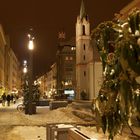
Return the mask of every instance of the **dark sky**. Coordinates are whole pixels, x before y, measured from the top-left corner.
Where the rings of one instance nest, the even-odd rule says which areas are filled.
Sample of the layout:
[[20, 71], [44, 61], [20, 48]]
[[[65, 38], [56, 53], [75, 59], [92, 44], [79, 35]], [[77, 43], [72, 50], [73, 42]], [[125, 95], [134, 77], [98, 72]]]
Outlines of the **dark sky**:
[[[75, 36], [75, 26], [76, 20], [80, 10], [81, 0], [0, 0], [0, 22], [3, 26], [4, 30], [10, 37], [11, 42], [11, 46], [21, 62], [27, 58], [27, 36], [28, 32], [31, 27], [34, 29], [35, 42], [34, 59], [34, 75], [40, 75], [46, 72], [49, 68], [51, 64], [55, 61], [55, 57], [58, 41], [57, 36], [58, 38], [58, 32], [64, 30], [66, 34], [66, 40], [69, 40], [73, 36]], [[110, 20], [114, 17], [114, 13], [117, 13], [126, 5], [133, 0], [84, 0], [86, 11], [89, 16], [90, 21], [91, 25], [91, 29], [97, 26], [102, 21]]]

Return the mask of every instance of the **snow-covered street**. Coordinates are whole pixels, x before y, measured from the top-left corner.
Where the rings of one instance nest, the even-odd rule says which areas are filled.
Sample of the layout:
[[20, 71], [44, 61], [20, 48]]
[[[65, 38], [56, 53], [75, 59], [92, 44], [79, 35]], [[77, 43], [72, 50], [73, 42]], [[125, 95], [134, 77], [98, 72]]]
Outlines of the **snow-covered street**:
[[31, 126], [14, 126], [4, 125], [0, 125], [0, 140], [46, 140], [46, 129], [45, 127]]
[[[82, 120], [74, 115], [73, 116], [72, 109], [70, 106], [64, 108], [60, 108], [55, 110], [50, 110], [48, 106], [42, 107], [37, 107], [36, 114], [30, 115], [26, 115], [23, 113], [17, 111], [16, 108], [17, 104], [13, 104], [9, 107], [6, 106], [4, 107], [0, 105], [0, 140], [47, 140], [46, 136], [47, 132], [47, 127], [46, 127], [48, 123], [87, 123]], [[86, 135], [96, 140], [107, 140], [107, 136], [105, 136], [100, 130], [100, 133], [97, 133], [97, 131], [95, 127], [86, 127], [82, 126], [80, 130]], [[127, 129], [124, 134], [121, 136], [119, 135], [115, 137], [115, 140], [121, 140], [119, 139], [130, 140], [134, 140], [129, 138]], [[136, 129], [137, 134], [139, 134], [140, 130], [138, 129]], [[129, 133], [130, 135], [130, 130]]]
[[68, 122], [66, 123], [83, 122], [79, 118], [75, 116], [71, 113], [70, 108], [65, 109], [67, 108], [58, 109], [51, 111], [48, 106], [42, 107], [37, 107], [36, 114], [32, 115], [26, 115], [23, 113], [17, 111], [16, 108], [19, 103], [18, 101], [16, 104], [12, 104], [8, 107], [9, 106], [5, 106], [3, 107], [0, 103], [0, 140], [46, 140], [46, 127], [47, 123], [61, 123]]

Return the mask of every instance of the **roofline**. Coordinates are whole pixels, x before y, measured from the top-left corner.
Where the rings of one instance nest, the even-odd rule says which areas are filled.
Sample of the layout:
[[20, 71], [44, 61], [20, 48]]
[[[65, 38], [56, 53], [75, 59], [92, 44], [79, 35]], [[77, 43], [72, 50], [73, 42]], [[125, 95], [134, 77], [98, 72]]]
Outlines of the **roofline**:
[[120, 11], [121, 14], [125, 13], [129, 11], [134, 7], [138, 4], [136, 3], [139, 3], [140, 1], [138, 0], [133, 0], [133, 1], [129, 3], [121, 10]]
[[0, 33], [2, 37], [4, 44], [5, 46], [6, 44], [6, 42], [4, 32], [2, 25], [0, 23]]

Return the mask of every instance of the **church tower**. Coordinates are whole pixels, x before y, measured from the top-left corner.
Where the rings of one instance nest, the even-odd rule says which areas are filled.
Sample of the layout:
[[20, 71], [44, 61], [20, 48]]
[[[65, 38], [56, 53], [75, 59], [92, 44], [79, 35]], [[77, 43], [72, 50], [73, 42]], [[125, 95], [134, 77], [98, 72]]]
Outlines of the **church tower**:
[[93, 50], [91, 46], [90, 26], [89, 19], [86, 13], [84, 4], [83, 0], [82, 0], [81, 5], [80, 11], [80, 15], [77, 17], [76, 28], [76, 88], [77, 86], [76, 94], [77, 92], [76, 97], [77, 99], [81, 99], [81, 92], [85, 92], [86, 94], [89, 99], [93, 91]]

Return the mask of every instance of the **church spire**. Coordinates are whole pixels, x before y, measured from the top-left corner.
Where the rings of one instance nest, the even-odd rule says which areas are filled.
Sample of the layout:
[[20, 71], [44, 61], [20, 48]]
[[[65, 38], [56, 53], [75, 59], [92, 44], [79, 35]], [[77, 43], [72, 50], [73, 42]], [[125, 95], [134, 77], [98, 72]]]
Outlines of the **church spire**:
[[81, 2], [80, 15], [80, 19], [83, 19], [81, 18], [86, 17], [86, 14], [84, 2], [83, 0]]

